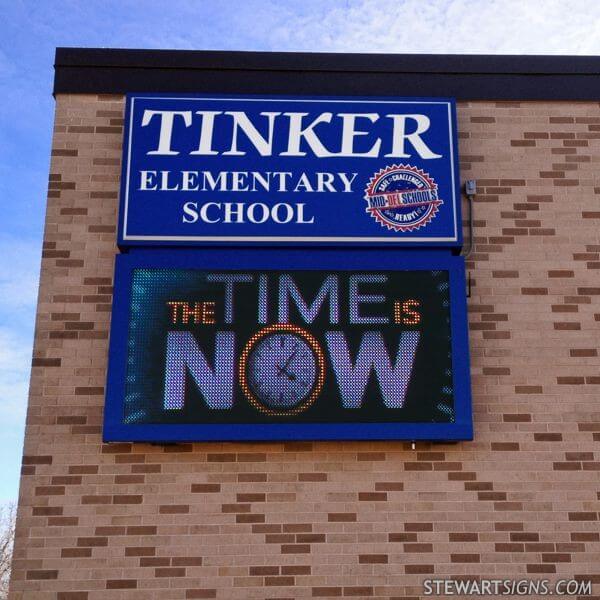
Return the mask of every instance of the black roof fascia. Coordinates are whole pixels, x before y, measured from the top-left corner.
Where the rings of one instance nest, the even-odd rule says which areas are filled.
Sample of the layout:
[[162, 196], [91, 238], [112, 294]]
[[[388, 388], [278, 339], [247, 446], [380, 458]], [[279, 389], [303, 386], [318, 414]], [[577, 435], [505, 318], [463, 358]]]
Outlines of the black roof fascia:
[[464, 100], [509, 100], [600, 101], [600, 57], [588, 56], [373, 54], [296, 53], [104, 49], [82, 48], [56, 48], [54, 94], [70, 93], [123, 94], [128, 92], [181, 93], [276, 94], [392, 96], [446, 96]]

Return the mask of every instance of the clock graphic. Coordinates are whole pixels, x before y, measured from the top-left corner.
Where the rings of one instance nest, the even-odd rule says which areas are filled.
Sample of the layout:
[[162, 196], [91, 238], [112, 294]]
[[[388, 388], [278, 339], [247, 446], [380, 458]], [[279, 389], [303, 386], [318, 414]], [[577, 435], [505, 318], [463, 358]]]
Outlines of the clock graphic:
[[315, 401], [323, 387], [325, 372], [325, 364], [324, 353], [316, 339], [308, 331], [288, 323], [269, 325], [253, 335], [247, 343], [240, 357], [239, 373], [242, 390], [254, 408], [270, 416], [291, 416], [304, 411]]

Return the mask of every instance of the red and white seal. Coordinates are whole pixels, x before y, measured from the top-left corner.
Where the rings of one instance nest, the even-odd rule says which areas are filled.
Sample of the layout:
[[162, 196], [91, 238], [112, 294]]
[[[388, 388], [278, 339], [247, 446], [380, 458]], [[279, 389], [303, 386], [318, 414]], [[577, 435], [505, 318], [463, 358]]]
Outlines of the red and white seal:
[[412, 231], [426, 226], [436, 215], [439, 207], [443, 202], [438, 195], [438, 186], [428, 174], [419, 168], [409, 165], [400, 164], [390, 166], [377, 172], [371, 178], [365, 192], [364, 198], [367, 203], [366, 212], [387, 229], [401, 232]]

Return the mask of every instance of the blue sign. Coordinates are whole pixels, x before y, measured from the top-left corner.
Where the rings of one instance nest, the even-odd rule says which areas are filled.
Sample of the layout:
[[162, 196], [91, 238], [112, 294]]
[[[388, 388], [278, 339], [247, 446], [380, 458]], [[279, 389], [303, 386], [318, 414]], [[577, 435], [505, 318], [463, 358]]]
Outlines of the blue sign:
[[456, 440], [472, 438], [472, 427], [463, 258], [445, 252], [399, 253], [392, 249], [367, 250], [299, 249], [208, 249], [201, 251], [158, 250], [117, 255], [104, 426], [104, 441], [157, 441], [328, 439], [353, 439]]
[[194, 245], [210, 243], [231, 243], [394, 244], [400, 246], [458, 246], [462, 244], [456, 132], [454, 100], [442, 99], [287, 97], [255, 97], [128, 95], [127, 101], [119, 235], [119, 245]]

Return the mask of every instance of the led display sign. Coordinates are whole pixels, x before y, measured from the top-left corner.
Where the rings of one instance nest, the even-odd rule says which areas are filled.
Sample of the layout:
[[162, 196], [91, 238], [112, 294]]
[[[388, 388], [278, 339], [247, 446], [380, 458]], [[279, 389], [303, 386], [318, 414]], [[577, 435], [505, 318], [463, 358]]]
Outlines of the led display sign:
[[216, 243], [392, 244], [398, 246], [461, 246], [459, 178], [457, 174], [455, 104], [449, 99], [286, 97], [255, 97], [128, 95], [126, 112], [119, 235], [119, 245], [193, 245]]
[[185, 441], [255, 439], [468, 439], [472, 438], [463, 259], [439, 253], [400, 256], [392, 250], [369, 251], [229, 250], [212, 249], [201, 253], [157, 251], [118, 256], [104, 431], [105, 441]]

